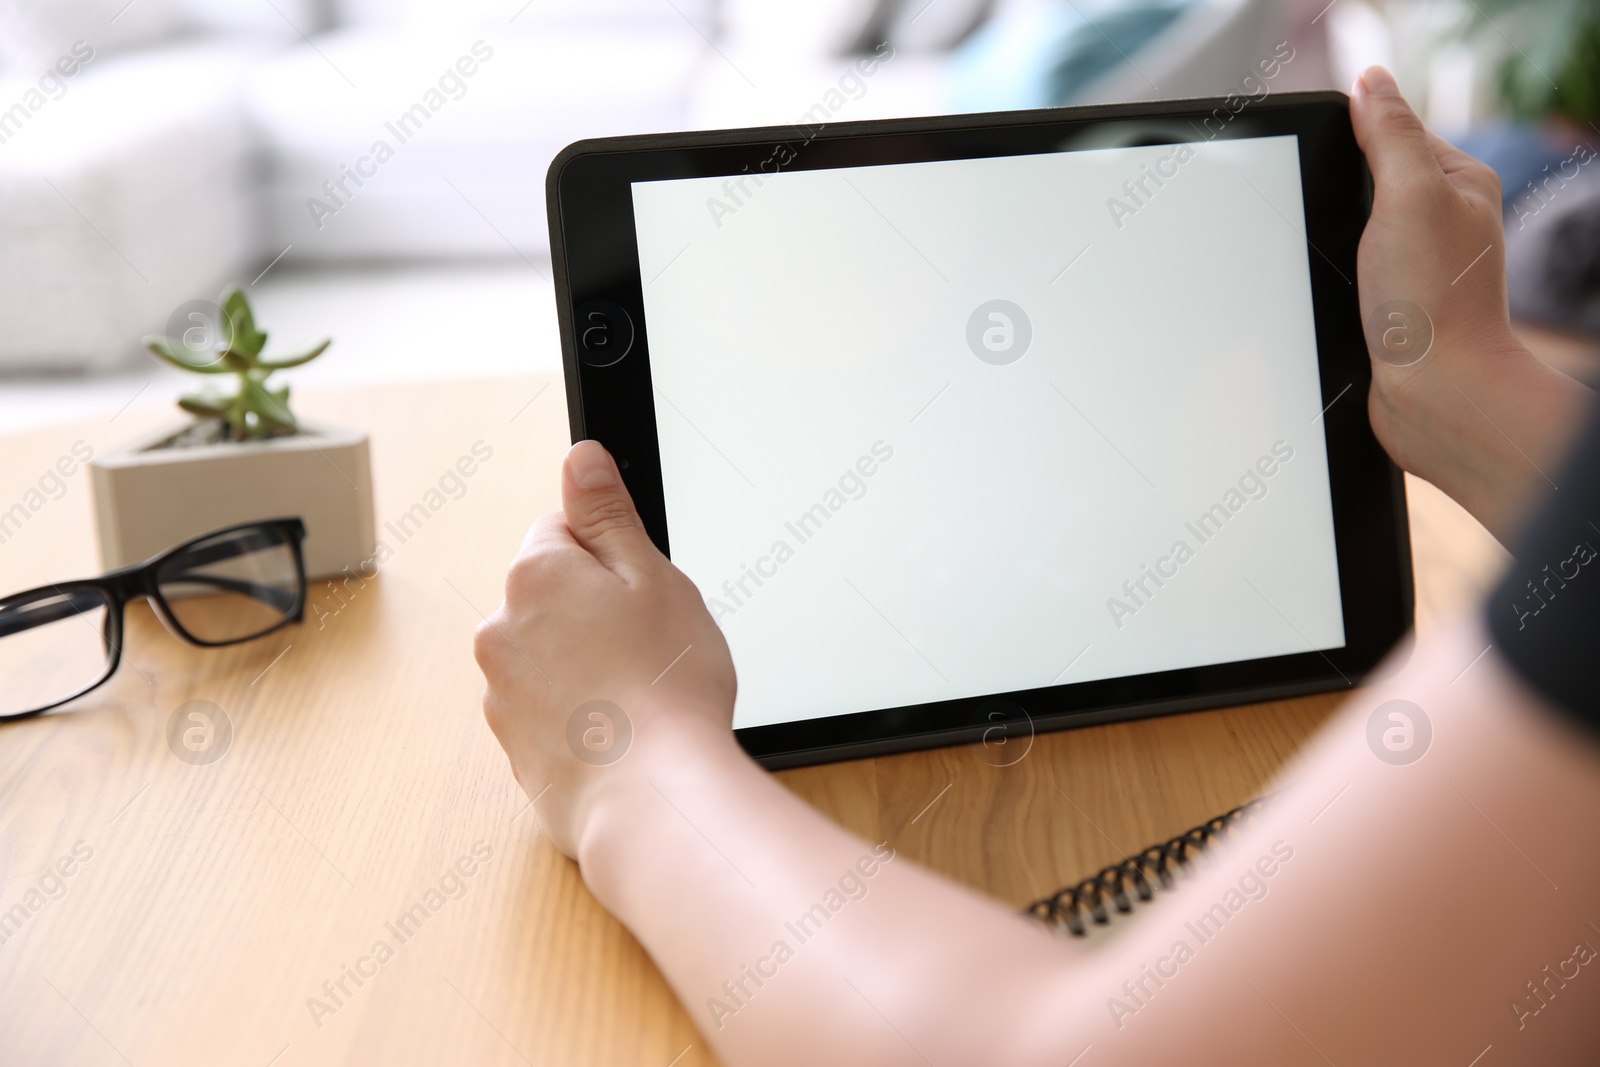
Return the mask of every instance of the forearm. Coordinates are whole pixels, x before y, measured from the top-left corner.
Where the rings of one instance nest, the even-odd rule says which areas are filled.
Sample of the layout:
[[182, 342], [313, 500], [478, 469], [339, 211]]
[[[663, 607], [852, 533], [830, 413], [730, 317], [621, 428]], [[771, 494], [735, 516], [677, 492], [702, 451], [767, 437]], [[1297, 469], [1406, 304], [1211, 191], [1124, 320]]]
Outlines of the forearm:
[[1555, 486], [1560, 460], [1583, 423], [1595, 396], [1587, 387], [1543, 363], [1509, 337], [1498, 341], [1475, 339], [1488, 350], [1470, 360], [1430, 360], [1399, 372], [1387, 368], [1374, 384], [1371, 402], [1372, 419], [1399, 466], [1437, 485], [1478, 519], [1503, 545], [1511, 546], [1526, 517], [1533, 514]]
[[[1587, 843], [1600, 831], [1600, 747], [1533, 698], [1488, 643], [1480, 625], [1457, 620], [1411, 651], [1403, 667], [1356, 695], [1284, 774], [1288, 782], [1256, 823], [1208, 856], [1196, 877], [1141, 913], [1134, 928], [1097, 961], [1090, 987], [1104, 1018], [1117, 1017], [1116, 1037], [1095, 1046], [1098, 1063], [1175, 1063], [1203, 1049], [1206, 1063], [1469, 1063], [1492, 1043], [1486, 1063], [1591, 1064], [1600, 982], [1575, 976], [1574, 945], [1600, 946], [1593, 909], [1600, 886], [1600, 859]], [[1375, 711], [1386, 726], [1394, 709], [1416, 718], [1418, 707], [1431, 723], [1431, 735], [1411, 734], [1419, 759], [1399, 765], [1378, 757], [1384, 741], [1368, 732]], [[1533, 986], [1556, 969], [1567, 976], [1535, 994]], [[1161, 987], [1144, 977], [1147, 965], [1167, 975]], [[1179, 940], [1193, 954], [1173, 965]], [[1076, 978], [1065, 987], [1078, 994], [1086, 985]]]
[[892, 845], [861, 841], [821, 817], [744, 756], [730, 738], [681, 718], [664, 721], [654, 737], [637, 737], [629, 777], [600, 804], [578, 851], [585, 879], [600, 901], [638, 936], [726, 1063], [867, 1064], [922, 1063], [922, 1054], [942, 1063], [1025, 1063], [1034, 1038], [1019, 1028], [1032, 1020], [1022, 1004], [1081, 953], [999, 906], [893, 855]]

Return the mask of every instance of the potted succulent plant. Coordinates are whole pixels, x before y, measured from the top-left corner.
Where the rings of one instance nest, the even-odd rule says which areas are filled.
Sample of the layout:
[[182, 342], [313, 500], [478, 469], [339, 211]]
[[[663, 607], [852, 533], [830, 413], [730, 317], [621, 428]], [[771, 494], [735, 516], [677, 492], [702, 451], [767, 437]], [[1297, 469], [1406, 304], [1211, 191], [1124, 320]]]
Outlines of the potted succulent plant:
[[[180, 398], [177, 405], [194, 418], [95, 458], [90, 464], [102, 563], [109, 569], [140, 561], [172, 545], [214, 529], [260, 519], [299, 516], [306, 524], [305, 558], [308, 574], [321, 577], [359, 566], [374, 554], [374, 528], [368, 443], [365, 433], [303, 423], [289, 409], [287, 385], [275, 388], [268, 381], [278, 371], [306, 364], [324, 353], [330, 341], [268, 359], [264, 353], [268, 336], [258, 328], [245, 295], [235, 286], [225, 291], [218, 304], [195, 300], [175, 310], [166, 335], [146, 337], [145, 348], [171, 366], [206, 377], [207, 386]], [[230, 390], [210, 384], [231, 379]]]

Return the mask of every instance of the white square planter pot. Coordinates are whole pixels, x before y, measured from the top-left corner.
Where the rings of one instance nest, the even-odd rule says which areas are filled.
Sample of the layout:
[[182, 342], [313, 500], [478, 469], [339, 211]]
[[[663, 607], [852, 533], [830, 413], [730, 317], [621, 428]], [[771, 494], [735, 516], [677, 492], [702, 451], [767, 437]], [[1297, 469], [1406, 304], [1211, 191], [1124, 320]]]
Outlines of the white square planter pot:
[[337, 575], [348, 566], [353, 572], [374, 555], [375, 537], [368, 442], [364, 432], [306, 424], [299, 435], [259, 441], [233, 442], [176, 448], [156, 448], [185, 428], [180, 424], [97, 457], [90, 462], [101, 563], [108, 570], [138, 562], [211, 530], [256, 520], [299, 516], [306, 526], [304, 553], [308, 578]]

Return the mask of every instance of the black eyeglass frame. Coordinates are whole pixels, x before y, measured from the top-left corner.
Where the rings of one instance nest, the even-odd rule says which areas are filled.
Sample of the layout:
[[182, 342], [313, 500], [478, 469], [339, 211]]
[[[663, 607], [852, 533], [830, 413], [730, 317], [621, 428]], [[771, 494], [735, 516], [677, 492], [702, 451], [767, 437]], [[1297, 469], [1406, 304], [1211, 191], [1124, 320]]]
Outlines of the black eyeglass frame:
[[[69, 596], [75, 592], [94, 592], [105, 598], [107, 611], [103, 635], [108, 651], [107, 667], [97, 679], [53, 703], [32, 710], [0, 715], [0, 722], [16, 721], [40, 715], [84, 696], [109, 680], [120, 666], [125, 628], [124, 615], [127, 604], [142, 597], [149, 600], [164, 625], [189, 643], [202, 647], [224, 647], [255, 640], [303, 619], [308, 589], [303, 553], [304, 523], [298, 516], [243, 523], [210, 531], [145, 560], [95, 578], [53, 583], [0, 598], [0, 616], [9, 606], [50, 595]], [[284, 607], [284, 617], [269, 627], [245, 636], [217, 641], [200, 639], [184, 627], [159, 587], [158, 574], [164, 565], [206, 542], [230, 534], [254, 530], [280, 534], [294, 561], [296, 588], [292, 601]], [[208, 578], [213, 584], [225, 581], [214, 576]]]

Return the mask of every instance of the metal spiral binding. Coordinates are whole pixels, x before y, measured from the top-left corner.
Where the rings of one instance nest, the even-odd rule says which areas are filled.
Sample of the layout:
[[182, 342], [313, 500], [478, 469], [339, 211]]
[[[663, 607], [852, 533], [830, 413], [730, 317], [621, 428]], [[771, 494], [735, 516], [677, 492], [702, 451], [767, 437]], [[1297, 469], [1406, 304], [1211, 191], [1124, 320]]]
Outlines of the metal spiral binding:
[[1235, 828], [1264, 805], [1267, 797], [1252, 800], [1162, 843], [1154, 845], [1075, 884], [1065, 887], [1029, 905], [1023, 912], [1055, 928], [1065, 927], [1072, 936], [1082, 937], [1088, 934], [1084, 914], [1088, 913], [1096, 924], [1107, 924], [1111, 920], [1105, 903], [1110, 900], [1120, 913], [1132, 912], [1131, 889], [1142, 902], [1152, 900], [1155, 886], [1172, 888], [1176, 871], [1187, 867], [1193, 858], [1206, 850], [1213, 841]]

